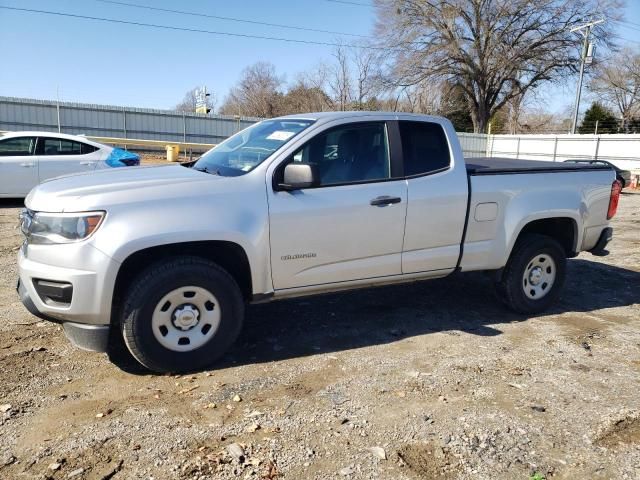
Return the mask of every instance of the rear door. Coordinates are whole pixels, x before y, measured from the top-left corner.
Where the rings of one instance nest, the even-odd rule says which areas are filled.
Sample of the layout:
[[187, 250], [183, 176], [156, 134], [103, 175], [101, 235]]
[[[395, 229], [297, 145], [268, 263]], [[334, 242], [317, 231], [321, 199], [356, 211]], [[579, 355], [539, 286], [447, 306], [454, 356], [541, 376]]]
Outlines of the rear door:
[[36, 158], [34, 156], [36, 145], [36, 136], [26, 136], [24, 137], [13, 137], [0, 140], [0, 195], [8, 197], [13, 196], [19, 197], [24, 196], [35, 186], [38, 184], [38, 175]]
[[286, 164], [293, 162], [311, 163], [317, 166], [320, 177], [320, 186], [293, 191], [277, 191], [271, 188], [269, 203], [272, 278], [276, 290], [300, 287], [316, 287], [329, 284], [401, 274], [401, 257], [407, 199], [406, 182], [400, 178], [394, 178], [389, 143], [387, 123], [383, 121], [346, 123], [319, 133], [296, 152], [277, 167], [273, 184], [277, 184]]
[[404, 274], [435, 271], [439, 274], [445, 274], [454, 269], [457, 265], [460, 254], [462, 236], [467, 212], [468, 189], [466, 169], [463, 163], [457, 164], [443, 127], [435, 122], [401, 120], [399, 124], [402, 147], [404, 174], [408, 182], [408, 202], [402, 262], [402, 270]]
[[95, 170], [98, 159], [98, 148], [82, 142], [67, 139], [52, 137], [39, 137], [37, 152], [39, 177], [40, 182], [60, 176], [87, 171]]

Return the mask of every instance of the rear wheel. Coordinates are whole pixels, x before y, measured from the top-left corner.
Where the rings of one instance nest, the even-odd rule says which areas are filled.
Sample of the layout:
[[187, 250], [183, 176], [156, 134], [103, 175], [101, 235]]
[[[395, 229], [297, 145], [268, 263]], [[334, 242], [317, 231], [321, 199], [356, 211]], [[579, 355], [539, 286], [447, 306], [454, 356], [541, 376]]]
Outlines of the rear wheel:
[[182, 257], [151, 266], [139, 275], [126, 296], [121, 319], [121, 327], [126, 346], [138, 362], [153, 371], [176, 373], [201, 369], [211, 364], [226, 352], [237, 337], [241, 329], [244, 312], [244, 304], [240, 290], [235, 281], [227, 272], [214, 263], [195, 257]]
[[501, 279], [495, 286], [499, 297], [509, 308], [520, 313], [535, 313], [545, 310], [557, 299], [564, 281], [566, 272], [566, 257], [563, 247], [554, 239], [547, 236], [535, 234], [527, 234], [518, 240], [503, 272]]

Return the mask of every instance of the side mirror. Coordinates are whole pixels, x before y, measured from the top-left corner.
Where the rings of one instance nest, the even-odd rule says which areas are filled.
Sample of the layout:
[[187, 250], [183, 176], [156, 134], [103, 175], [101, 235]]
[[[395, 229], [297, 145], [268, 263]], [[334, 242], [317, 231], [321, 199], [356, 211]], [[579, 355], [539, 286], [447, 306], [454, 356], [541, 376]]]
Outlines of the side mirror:
[[283, 190], [295, 190], [312, 187], [318, 185], [319, 177], [316, 165], [301, 163], [290, 163], [284, 168], [283, 183], [279, 184], [278, 187]]

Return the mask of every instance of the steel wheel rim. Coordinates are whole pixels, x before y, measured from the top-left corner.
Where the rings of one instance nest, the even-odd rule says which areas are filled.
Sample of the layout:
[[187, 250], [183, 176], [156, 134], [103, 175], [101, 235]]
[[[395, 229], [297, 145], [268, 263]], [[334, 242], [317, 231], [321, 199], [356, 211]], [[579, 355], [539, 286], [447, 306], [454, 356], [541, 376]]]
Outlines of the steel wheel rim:
[[534, 300], [538, 300], [544, 297], [550, 292], [555, 281], [557, 271], [557, 267], [552, 257], [547, 254], [539, 254], [532, 258], [528, 263], [523, 274], [522, 281], [522, 287], [527, 298]]
[[185, 286], [173, 290], [162, 297], [155, 307], [152, 317], [152, 330], [155, 338], [163, 347], [176, 352], [189, 352], [201, 347], [213, 337], [219, 326], [221, 315], [219, 303], [216, 297], [206, 289], [194, 286]]

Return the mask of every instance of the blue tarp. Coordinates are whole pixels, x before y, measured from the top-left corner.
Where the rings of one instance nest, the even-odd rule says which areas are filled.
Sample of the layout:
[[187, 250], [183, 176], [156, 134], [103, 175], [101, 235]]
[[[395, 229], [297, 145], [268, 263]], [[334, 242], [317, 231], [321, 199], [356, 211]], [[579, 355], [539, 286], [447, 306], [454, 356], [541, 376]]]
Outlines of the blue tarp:
[[137, 154], [118, 148], [114, 148], [109, 156], [106, 160], [107, 165], [111, 167], [116, 167], [135, 166], [140, 164], [140, 158]]

